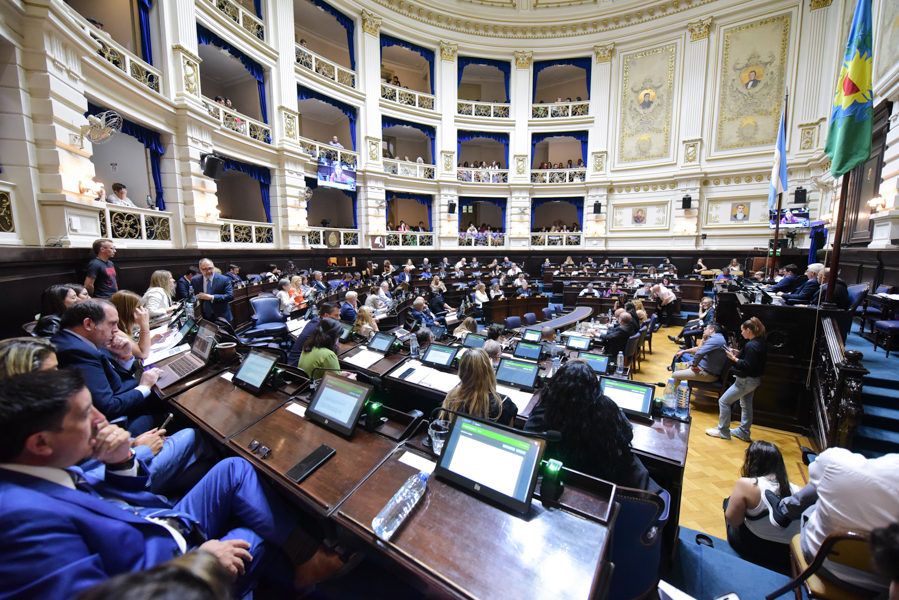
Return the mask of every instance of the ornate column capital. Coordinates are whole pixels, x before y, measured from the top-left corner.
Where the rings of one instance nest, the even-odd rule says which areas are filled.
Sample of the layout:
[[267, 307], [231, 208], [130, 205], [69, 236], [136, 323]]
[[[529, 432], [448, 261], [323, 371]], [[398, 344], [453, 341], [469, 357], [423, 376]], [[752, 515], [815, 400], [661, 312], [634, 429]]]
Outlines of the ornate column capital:
[[362, 10], [363, 28], [364, 32], [375, 37], [378, 37], [382, 19], [364, 9]]
[[598, 45], [594, 46], [595, 60], [597, 64], [606, 63], [611, 63], [612, 52], [615, 44], [613, 42], [605, 45]]
[[691, 34], [691, 41], [695, 42], [701, 40], [708, 39], [709, 35], [710, 26], [712, 22], [712, 16], [693, 22], [686, 24]]
[[447, 42], [442, 40], [439, 42], [441, 57], [443, 61], [454, 62], [458, 48], [458, 44]]
[[831, 6], [833, 0], [810, 0], [810, 10], [814, 10]]
[[518, 50], [514, 52], [516, 63], [516, 68], [521, 69], [530, 69], [531, 63], [533, 52], [531, 51], [522, 51]]

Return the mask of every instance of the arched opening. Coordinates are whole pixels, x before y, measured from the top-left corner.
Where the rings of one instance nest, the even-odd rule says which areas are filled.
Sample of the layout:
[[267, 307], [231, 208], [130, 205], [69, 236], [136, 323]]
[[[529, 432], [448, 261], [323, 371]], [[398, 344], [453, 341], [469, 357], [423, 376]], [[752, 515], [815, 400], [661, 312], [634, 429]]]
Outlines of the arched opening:
[[539, 232], [544, 228], [549, 232], [553, 226], [560, 230], [566, 225], [569, 231], [576, 229], [580, 231], [583, 227], [583, 198], [572, 198], [570, 199], [533, 199], [531, 207], [532, 231]]
[[[587, 70], [570, 64], [549, 66], [543, 69], [536, 75], [534, 99], [534, 104], [544, 103], [549, 104], [560, 102], [576, 102], [589, 100], [589, 91]], [[539, 66], [535, 62], [535, 70]]]
[[460, 202], [459, 221], [459, 229], [460, 233], [466, 232], [472, 223], [479, 231], [488, 227], [493, 232], [500, 232], [504, 231], [504, 212], [502, 207], [490, 201], [476, 201], [472, 202]]
[[433, 65], [434, 55], [433, 51], [382, 33], [380, 37], [381, 47], [381, 80], [401, 88], [433, 95]]
[[311, 227], [325, 227], [351, 229], [355, 227], [353, 206], [355, 199], [349, 196], [341, 190], [323, 187], [314, 188], [312, 196], [307, 205], [307, 220]]
[[432, 154], [432, 139], [421, 130], [410, 126], [391, 126], [382, 128], [382, 138], [385, 143], [384, 157], [409, 162], [417, 162], [420, 157], [425, 164], [434, 164]]
[[507, 165], [504, 164], [505, 152], [505, 145], [497, 141], [485, 138], [476, 138], [469, 141], [460, 142], [459, 158], [460, 166], [465, 166], [466, 161], [473, 168], [474, 162], [479, 164], [482, 162], [489, 166], [495, 161], [500, 169], [506, 169]]
[[505, 103], [509, 101], [506, 94], [505, 75], [500, 69], [494, 66], [475, 64], [471, 64], [462, 67], [463, 71], [458, 86], [458, 99], [495, 103]]
[[[426, 231], [431, 231], [429, 204], [425, 204], [414, 198], [402, 197], [403, 193], [388, 192], [387, 226], [389, 230], [397, 230], [403, 222], [412, 231], [416, 231], [420, 226]], [[421, 196], [422, 200], [428, 201], [431, 196]]]

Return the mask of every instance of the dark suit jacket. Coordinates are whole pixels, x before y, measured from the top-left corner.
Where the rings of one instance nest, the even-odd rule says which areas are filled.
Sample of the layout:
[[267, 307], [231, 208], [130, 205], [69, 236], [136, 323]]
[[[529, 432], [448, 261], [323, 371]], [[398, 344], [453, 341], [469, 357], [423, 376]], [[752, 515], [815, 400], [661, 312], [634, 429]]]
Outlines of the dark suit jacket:
[[357, 315], [357, 310], [351, 305], [347, 302], [344, 302], [340, 310], [340, 319], [344, 321], [355, 322]]
[[185, 299], [189, 297], [190, 282], [183, 276], [176, 281], [176, 287], [175, 300], [181, 300]]
[[815, 300], [820, 284], [818, 278], [807, 281], [798, 289], [794, 292], [789, 294], [783, 294], [783, 298], [787, 304], [809, 304]]
[[[835, 287], [832, 301], [836, 304], [837, 308], [841, 310], [847, 310], [850, 305], [850, 300], [847, 286], [845, 282], [838, 278]], [[826, 283], [821, 286], [820, 293], [820, 300], [822, 303], [826, 301], [827, 289], [830, 284]], [[818, 306], [818, 296], [816, 293], [812, 300], [811, 305]]]
[[615, 360], [619, 352], [624, 352], [628, 339], [636, 333], [632, 325], [628, 326], [620, 326], [620, 325], [611, 329], [605, 334], [600, 339], [604, 346], [604, 354], [613, 357], [609, 360]]
[[228, 271], [223, 274], [227, 277], [232, 281], [232, 285], [237, 284], [241, 284], [244, 282], [243, 281], [239, 276]]
[[316, 280], [312, 282], [311, 286], [317, 290], [326, 294], [329, 290], [329, 286], [323, 281], [318, 281]]
[[310, 320], [297, 338], [288, 355], [287, 365], [295, 367], [298, 365], [299, 358], [302, 353], [304, 344], [312, 333], [318, 326], [321, 320], [321, 318], [317, 316]]
[[801, 283], [796, 275], [791, 274], [785, 276], [773, 286], [769, 288], [769, 292], [782, 292], [785, 294], [793, 292]]
[[413, 309], [411, 311], [411, 316], [416, 320], [423, 324], [428, 326], [432, 325], [436, 323], [435, 318], [432, 312], [427, 308], [420, 311]]
[[145, 400], [141, 392], [136, 389], [138, 383], [134, 379], [124, 382], [104, 353], [91, 344], [66, 330], [62, 330], [50, 339], [55, 346], [60, 368], [81, 370], [95, 406], [109, 421], [114, 419], [143, 410]]
[[[216, 273], [213, 277], [212, 282], [212, 294], [215, 298], [211, 301], [201, 301], [200, 304], [203, 316], [208, 319], [221, 318], [231, 321], [232, 317], [230, 309], [230, 302], [233, 301], [233, 292], [231, 280], [227, 277]], [[204, 278], [202, 274], [194, 276], [191, 280], [191, 284], [196, 294], [204, 293]]]

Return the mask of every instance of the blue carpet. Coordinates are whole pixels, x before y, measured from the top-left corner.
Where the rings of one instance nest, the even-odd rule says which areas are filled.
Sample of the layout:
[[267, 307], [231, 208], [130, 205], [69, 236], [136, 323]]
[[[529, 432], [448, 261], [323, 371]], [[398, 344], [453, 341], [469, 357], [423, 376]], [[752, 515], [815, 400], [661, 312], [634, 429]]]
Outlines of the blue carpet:
[[[789, 577], [761, 567], [741, 559], [725, 540], [712, 537], [714, 548], [696, 544], [695, 537], [698, 532], [681, 526], [679, 534], [678, 553], [671, 570], [663, 579], [698, 600], [710, 600], [726, 593], [735, 592], [741, 600], [763, 600], [765, 596], [790, 581]], [[792, 600], [792, 592], [780, 597], [785, 600]], [[808, 598], [803, 590], [803, 598]]]
[[879, 346], [875, 352], [873, 342], [863, 339], [857, 332], [859, 325], [853, 324], [853, 331], [848, 337], [845, 344], [846, 350], [856, 350], [862, 352], [863, 356], [862, 363], [870, 372], [869, 376], [865, 378], [865, 386], [872, 385], [880, 385], [896, 389], [899, 385], [896, 380], [896, 374], [899, 370], [899, 348], [895, 351], [891, 351], [891, 355], [887, 359], [885, 350]]

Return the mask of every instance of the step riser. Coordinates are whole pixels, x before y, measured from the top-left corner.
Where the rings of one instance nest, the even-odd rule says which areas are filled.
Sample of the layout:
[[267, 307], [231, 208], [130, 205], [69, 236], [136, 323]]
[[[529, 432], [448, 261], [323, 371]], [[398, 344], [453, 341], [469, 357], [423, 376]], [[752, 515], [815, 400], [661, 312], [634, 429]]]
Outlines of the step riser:
[[890, 431], [899, 432], [899, 420], [895, 419], [872, 416], [866, 414], [863, 418], [861, 424], [868, 427]]
[[853, 446], [853, 450], [857, 452], [865, 451], [866, 450], [884, 453], [899, 453], [899, 444], [868, 438], [861, 438], [857, 436], [854, 441]]

